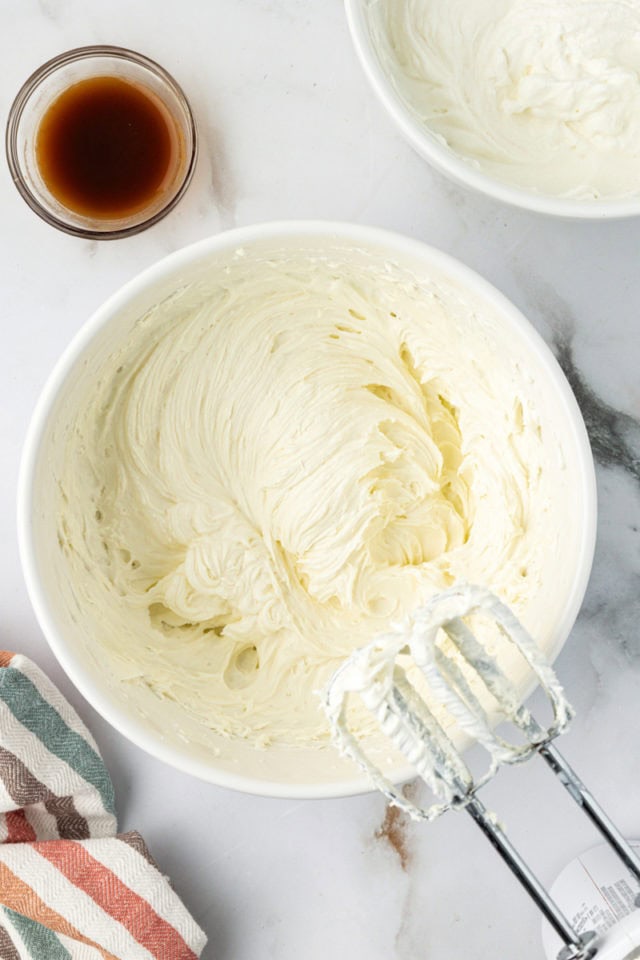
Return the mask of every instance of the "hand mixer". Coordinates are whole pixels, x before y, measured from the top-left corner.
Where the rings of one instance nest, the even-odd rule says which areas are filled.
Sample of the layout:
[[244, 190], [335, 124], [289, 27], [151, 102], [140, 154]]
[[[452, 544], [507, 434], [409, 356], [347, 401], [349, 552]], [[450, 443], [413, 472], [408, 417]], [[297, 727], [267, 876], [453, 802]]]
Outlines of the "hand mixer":
[[[551, 741], [564, 730], [574, 714], [552, 669], [516, 616], [498, 598], [483, 588], [464, 584], [439, 595], [414, 613], [405, 623], [353, 653], [334, 674], [325, 693], [324, 706], [331, 723], [332, 733], [341, 750], [357, 762], [389, 800], [416, 819], [431, 820], [450, 809], [464, 809], [474, 820], [565, 943], [557, 960], [586, 960], [601, 956], [602, 945], [593, 932], [578, 933], [511, 843], [494, 817], [476, 794], [501, 765], [523, 762], [534, 754], [541, 756], [633, 875], [640, 883], [640, 860]], [[348, 706], [354, 694], [360, 698], [385, 735], [429, 787], [436, 802], [424, 808], [412, 803], [388, 780], [366, 753], [349, 726]], [[509, 647], [523, 657], [548, 698], [553, 714], [551, 725], [544, 729], [521, 703], [517, 689], [495, 657], [489, 654], [468, 625], [468, 618], [489, 619]], [[450, 730], [454, 722], [461, 734], [479, 745], [489, 756], [488, 769], [476, 778], [454, 744]], [[506, 722], [518, 731], [515, 743], [498, 732]]]

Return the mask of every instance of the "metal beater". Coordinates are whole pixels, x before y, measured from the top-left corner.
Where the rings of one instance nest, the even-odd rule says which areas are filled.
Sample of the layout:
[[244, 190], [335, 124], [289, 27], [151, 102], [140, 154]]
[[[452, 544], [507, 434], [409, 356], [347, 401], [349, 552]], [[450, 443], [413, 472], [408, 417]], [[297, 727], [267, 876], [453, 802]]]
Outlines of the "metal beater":
[[[508, 839], [496, 819], [476, 794], [502, 764], [520, 763], [538, 753], [640, 883], [640, 860], [551, 741], [565, 729], [573, 714], [555, 674], [531, 637], [509, 608], [485, 588], [462, 585], [437, 596], [400, 626], [353, 653], [332, 677], [323, 700], [335, 740], [342, 751], [356, 761], [388, 799], [416, 819], [431, 820], [450, 809], [463, 809], [472, 817], [565, 944], [557, 960], [588, 960], [598, 955], [598, 942], [594, 932], [578, 933]], [[376, 720], [382, 732], [430, 788], [436, 802], [421, 808], [404, 797], [369, 758], [349, 725], [348, 704], [356, 694]], [[522, 704], [517, 690], [498, 663], [498, 658], [490, 655], [469, 626], [468, 617], [491, 620], [506, 643], [523, 657], [546, 694], [554, 715], [547, 729], [540, 725]], [[490, 760], [485, 774], [476, 778], [452, 741], [453, 727], [484, 749]], [[519, 732], [514, 740], [508, 740], [499, 732], [507, 722]], [[640, 892], [635, 903], [640, 907]]]

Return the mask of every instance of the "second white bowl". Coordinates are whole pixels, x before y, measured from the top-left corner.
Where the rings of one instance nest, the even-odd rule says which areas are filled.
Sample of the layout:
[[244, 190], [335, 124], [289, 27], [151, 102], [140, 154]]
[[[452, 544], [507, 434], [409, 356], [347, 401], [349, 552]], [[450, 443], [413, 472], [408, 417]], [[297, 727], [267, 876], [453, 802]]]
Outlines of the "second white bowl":
[[[427, 127], [410, 104], [399, 92], [393, 82], [387, 65], [383, 64], [376, 41], [373, 20], [377, 5], [374, 0], [345, 0], [347, 20], [357, 56], [374, 93], [397, 127], [416, 152], [447, 177], [472, 189], [508, 204], [538, 213], [569, 219], [583, 219], [600, 220], [625, 218], [640, 214], [640, 198], [608, 200], [582, 200], [546, 195], [512, 185], [482, 172], [467, 159], [453, 151]], [[400, 6], [406, 0], [395, 0]]]

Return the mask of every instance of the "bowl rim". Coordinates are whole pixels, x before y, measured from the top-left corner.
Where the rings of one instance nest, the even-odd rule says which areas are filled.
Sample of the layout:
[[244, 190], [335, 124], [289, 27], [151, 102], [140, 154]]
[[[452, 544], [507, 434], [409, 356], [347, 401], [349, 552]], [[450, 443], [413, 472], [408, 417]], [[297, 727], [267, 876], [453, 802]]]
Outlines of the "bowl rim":
[[396, 126], [418, 154], [445, 176], [475, 191], [512, 206], [539, 214], [567, 219], [600, 221], [629, 218], [640, 214], [640, 197], [629, 199], [590, 201], [558, 197], [521, 188], [484, 173], [475, 167], [466, 159], [438, 141], [416, 118], [402, 97], [395, 89], [380, 62], [372, 42], [365, 11], [370, 0], [345, 0], [346, 17], [353, 45], [362, 68], [378, 99]]
[[[319, 799], [344, 797], [371, 792], [374, 788], [362, 772], [329, 783], [286, 783], [237, 774], [216, 768], [215, 759], [210, 762], [187, 757], [125, 713], [98, 685], [70, 651], [57, 624], [39, 575], [33, 533], [35, 468], [51, 410], [72, 369], [99, 331], [137, 296], [204, 257], [263, 240], [330, 239], [384, 249], [388, 254], [417, 259], [456, 279], [494, 306], [521, 334], [554, 383], [563, 402], [563, 415], [569, 422], [578, 451], [583, 497], [583, 513], [580, 524], [582, 542], [570, 591], [549, 657], [554, 660], [575, 623], [588, 584], [595, 548], [597, 513], [595, 468], [585, 425], [574, 395], [552, 351], [520, 310], [488, 281], [455, 258], [423, 242], [384, 229], [345, 222], [314, 220], [262, 222], [218, 233], [188, 245], [155, 262], [120, 287], [99, 306], [74, 335], [47, 378], [33, 412], [24, 443], [18, 478], [17, 518], [19, 554], [27, 589], [38, 623], [54, 655], [75, 687], [99, 714], [124, 737], [149, 754], [175, 768], [212, 784], [256, 795], [296, 799]], [[415, 775], [407, 765], [389, 774], [398, 783]]]

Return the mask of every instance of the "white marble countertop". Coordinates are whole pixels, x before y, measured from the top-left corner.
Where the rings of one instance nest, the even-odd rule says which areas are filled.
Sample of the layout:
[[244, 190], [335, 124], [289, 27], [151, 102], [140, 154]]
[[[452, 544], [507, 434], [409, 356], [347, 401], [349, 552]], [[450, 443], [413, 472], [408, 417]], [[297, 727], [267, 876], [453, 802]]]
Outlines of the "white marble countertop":
[[[12, 186], [5, 163], [0, 164], [0, 208], [2, 215], [0, 374], [0, 646], [27, 652], [52, 676], [89, 724], [100, 744], [114, 780], [122, 829], [137, 827], [210, 938], [204, 960], [436, 960], [541, 959], [540, 918], [484, 840], [464, 817], [451, 815], [431, 826], [406, 825], [401, 818], [389, 832], [382, 798], [374, 795], [340, 801], [294, 802], [233, 794], [179, 774], [133, 747], [95, 714], [61, 673], [35, 621], [20, 573], [15, 534], [15, 487], [22, 438], [37, 394], [61, 350], [101, 300], [142, 268], [182, 245], [233, 225], [280, 218], [333, 218], [388, 227], [434, 244], [481, 272], [519, 305], [560, 356], [586, 413], [598, 461], [600, 520], [594, 572], [581, 616], [557, 664], [579, 716], [563, 746], [568, 755], [628, 835], [640, 835], [640, 710], [640, 637], [636, 621], [640, 580], [640, 321], [640, 221], [599, 224], [556, 222], [512, 210], [466, 192], [435, 175], [397, 135], [370, 92], [350, 46], [341, 0], [20, 0], [0, 0], [0, 95], [3, 123], [13, 95], [32, 69], [67, 47], [102, 42], [126, 45], [152, 56], [173, 72], [191, 99], [201, 132], [201, 154], [193, 185], [170, 217], [138, 237], [110, 243], [86, 242], [55, 232], [31, 213]], [[485, 795], [546, 883], [572, 857], [595, 842], [595, 835], [544, 770], [535, 765], [501, 774]]]

